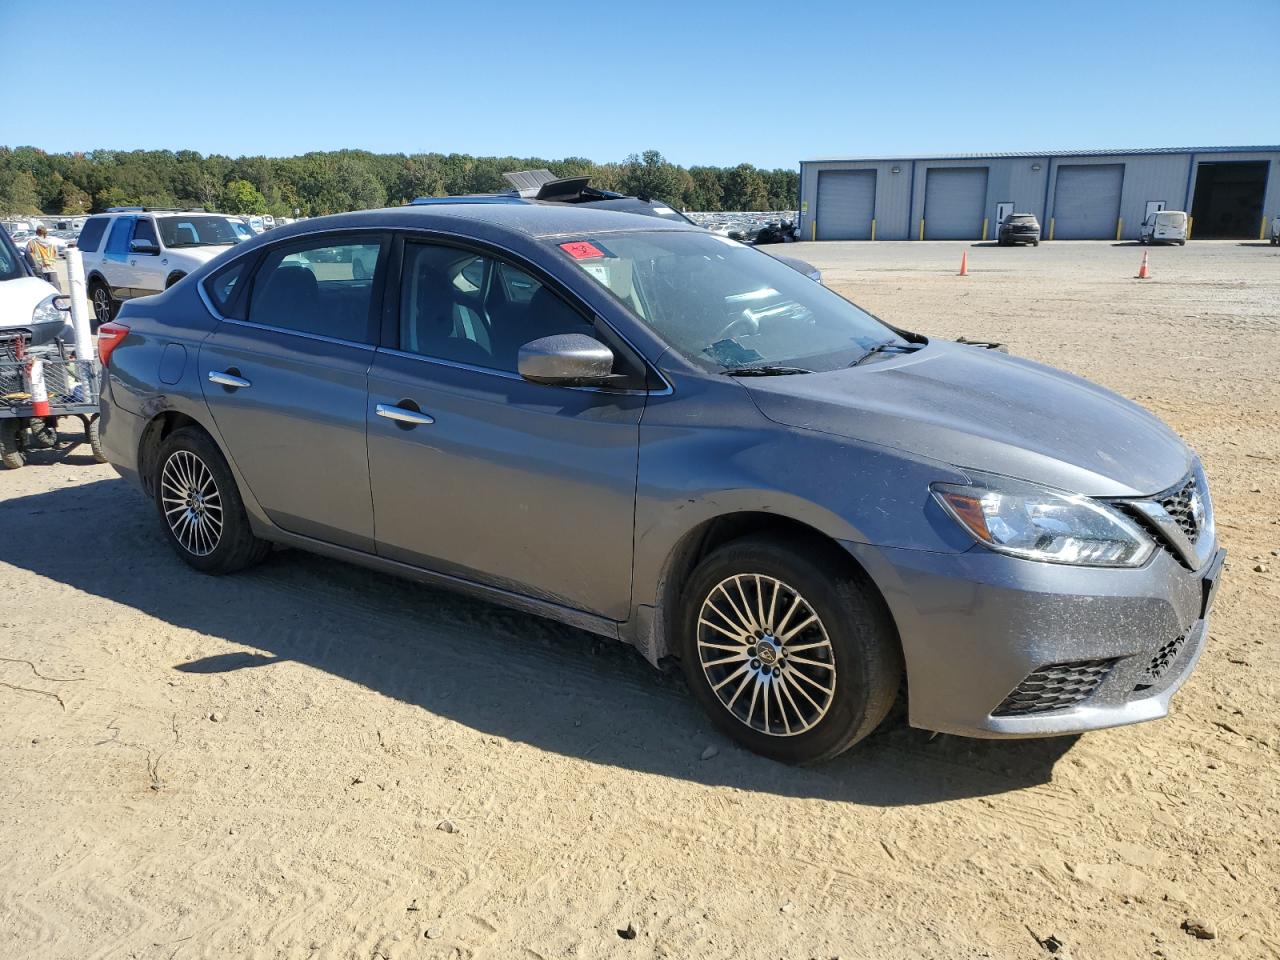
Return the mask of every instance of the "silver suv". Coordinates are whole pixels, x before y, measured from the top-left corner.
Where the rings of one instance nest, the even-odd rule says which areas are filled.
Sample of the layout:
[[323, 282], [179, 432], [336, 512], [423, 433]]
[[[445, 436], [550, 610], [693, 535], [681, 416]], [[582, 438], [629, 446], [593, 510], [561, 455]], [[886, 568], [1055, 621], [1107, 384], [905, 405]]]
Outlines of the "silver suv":
[[166, 289], [231, 246], [250, 238], [254, 234], [240, 218], [196, 211], [170, 211], [150, 210], [140, 207], [117, 207], [87, 220], [78, 240], [84, 263], [88, 292], [98, 325], [113, 317], [121, 302], [136, 297], [152, 295]]

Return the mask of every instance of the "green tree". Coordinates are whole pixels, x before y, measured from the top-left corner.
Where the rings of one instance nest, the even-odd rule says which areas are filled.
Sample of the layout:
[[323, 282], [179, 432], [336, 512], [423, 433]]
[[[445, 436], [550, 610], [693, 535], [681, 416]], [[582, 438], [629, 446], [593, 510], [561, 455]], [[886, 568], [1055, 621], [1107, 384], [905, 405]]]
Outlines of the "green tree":
[[770, 209], [768, 192], [764, 179], [756, 168], [749, 164], [743, 163], [728, 171], [724, 181], [724, 206], [726, 210], [749, 211], [758, 211]]
[[241, 179], [236, 179], [229, 182], [222, 191], [220, 197], [220, 207], [223, 212], [234, 214], [261, 214], [267, 212], [267, 202], [263, 195], [248, 181]]
[[684, 184], [676, 167], [665, 160], [658, 150], [646, 150], [640, 155], [632, 154], [624, 160], [621, 181], [623, 192], [646, 198], [664, 200], [670, 203], [682, 204]]
[[7, 215], [32, 215], [41, 213], [40, 200], [36, 179], [31, 173], [24, 171], [0, 175], [0, 213]]
[[91, 199], [88, 193], [78, 187], [72, 182], [66, 181], [63, 185], [59, 201], [59, 213], [71, 215], [88, 213], [91, 206]]

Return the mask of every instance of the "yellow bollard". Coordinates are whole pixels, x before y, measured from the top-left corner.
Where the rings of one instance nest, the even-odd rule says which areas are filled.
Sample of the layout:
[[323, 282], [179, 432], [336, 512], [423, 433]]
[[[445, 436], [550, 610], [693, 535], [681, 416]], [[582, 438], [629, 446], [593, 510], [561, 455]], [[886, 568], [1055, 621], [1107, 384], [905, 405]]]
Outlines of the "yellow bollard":
[[1118, 218], [1115, 239], [1117, 241], [1121, 240], [1123, 223], [1123, 218]]
[[988, 236], [988, 224], [989, 218], [984, 218], [983, 225], [981, 241], [986, 241]]
[[816, 219], [811, 222], [811, 239], [816, 243]]
[[1188, 215], [1187, 224], [1187, 239], [1190, 240], [1192, 236], [1192, 231], [1194, 222], [1194, 218]]
[[870, 234], [870, 240], [875, 242], [876, 236], [876, 221], [874, 217], [871, 221]]
[[1055, 219], [1051, 217], [1050, 221], [1049, 230], [1047, 239], [1051, 242], [1054, 238], [1054, 233]]
[[925, 221], [923, 218], [920, 220], [919, 233], [919, 240], [923, 241], [925, 238]]
[[1267, 217], [1264, 215], [1262, 218], [1259, 235], [1259, 240], [1266, 240]]

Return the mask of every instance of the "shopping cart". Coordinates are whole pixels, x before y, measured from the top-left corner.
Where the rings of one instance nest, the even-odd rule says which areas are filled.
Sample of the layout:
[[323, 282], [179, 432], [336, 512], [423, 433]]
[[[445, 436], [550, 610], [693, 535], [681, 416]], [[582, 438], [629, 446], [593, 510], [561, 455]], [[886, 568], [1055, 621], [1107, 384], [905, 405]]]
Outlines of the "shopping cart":
[[[4, 468], [16, 469], [25, 465], [29, 450], [57, 450], [82, 442], [89, 444], [95, 462], [105, 463], [99, 432], [99, 397], [101, 371], [96, 357], [77, 358], [71, 348], [59, 338], [44, 343], [34, 330], [23, 328], [0, 329], [0, 461]], [[67, 440], [59, 431], [59, 420], [65, 417], [77, 417], [81, 422], [84, 440]]]

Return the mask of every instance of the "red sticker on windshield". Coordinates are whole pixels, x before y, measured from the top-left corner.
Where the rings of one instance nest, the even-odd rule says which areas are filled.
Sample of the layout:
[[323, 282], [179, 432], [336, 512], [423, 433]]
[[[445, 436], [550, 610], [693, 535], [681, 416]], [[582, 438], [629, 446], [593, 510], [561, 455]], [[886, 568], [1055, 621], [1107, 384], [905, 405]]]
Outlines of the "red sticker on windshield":
[[584, 241], [562, 243], [560, 247], [573, 258], [579, 260], [603, 258], [607, 255], [592, 243]]

